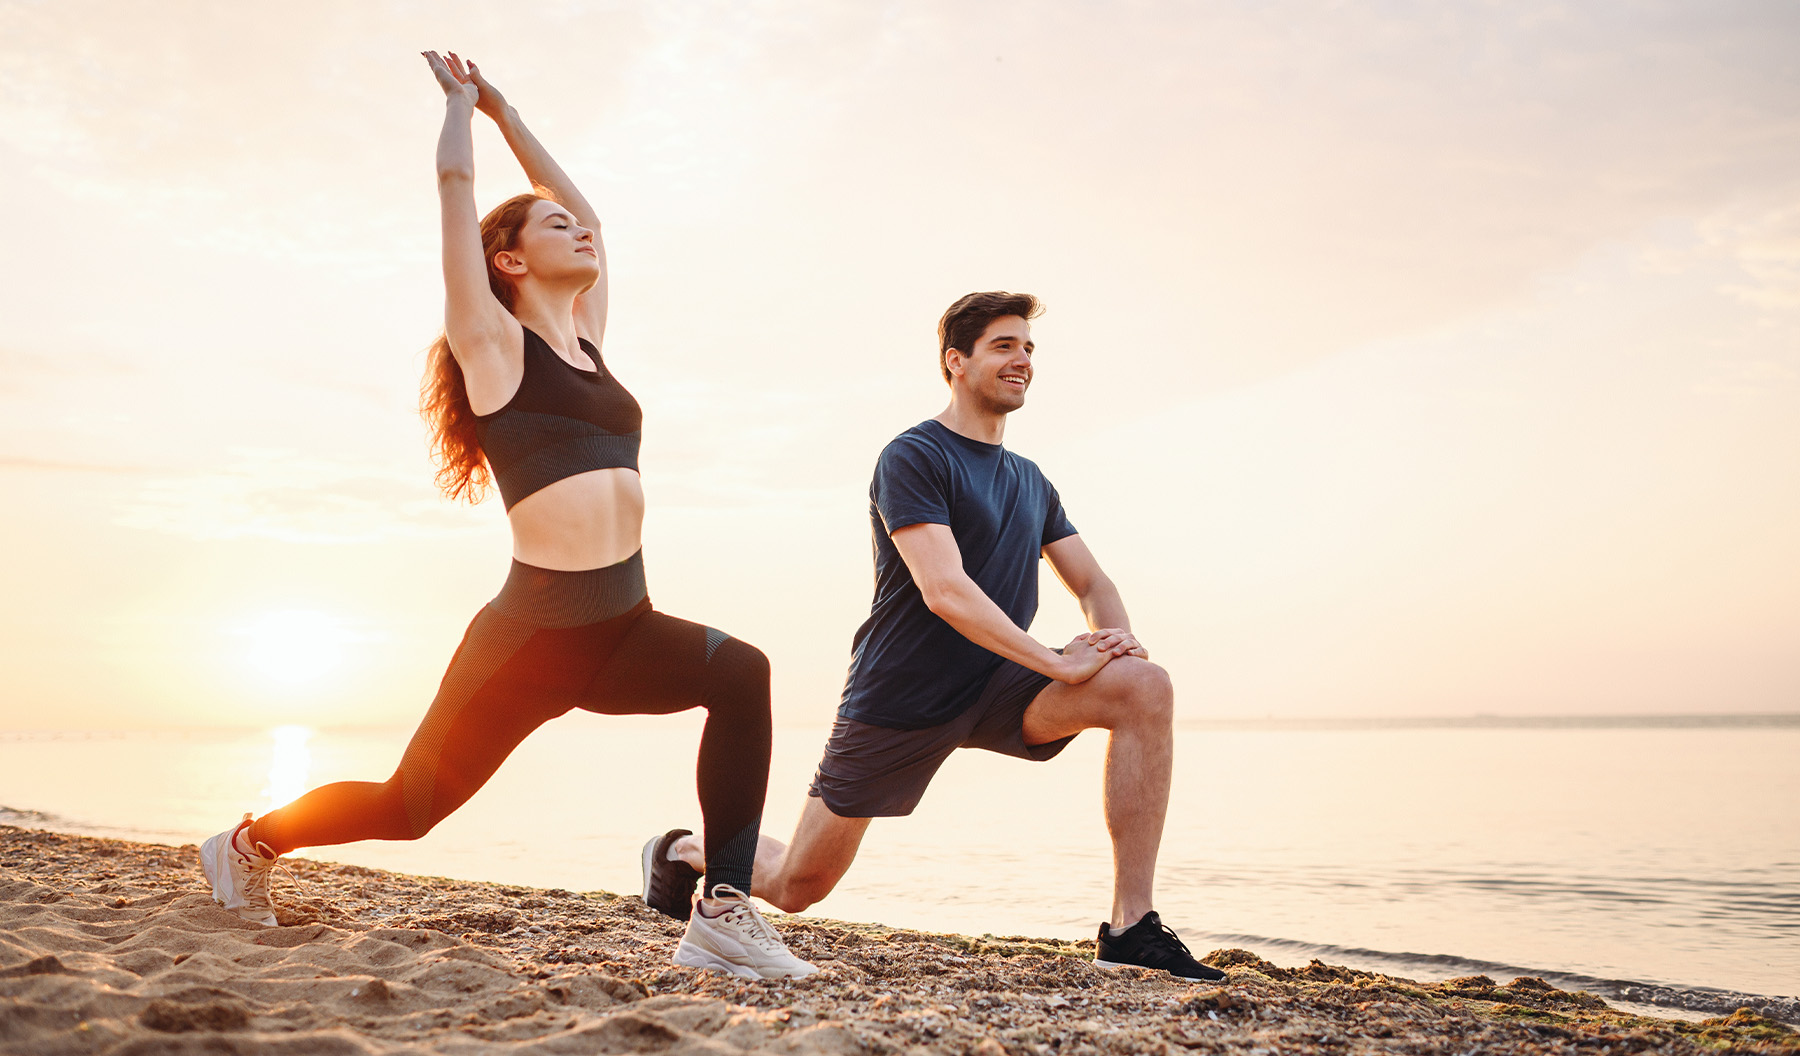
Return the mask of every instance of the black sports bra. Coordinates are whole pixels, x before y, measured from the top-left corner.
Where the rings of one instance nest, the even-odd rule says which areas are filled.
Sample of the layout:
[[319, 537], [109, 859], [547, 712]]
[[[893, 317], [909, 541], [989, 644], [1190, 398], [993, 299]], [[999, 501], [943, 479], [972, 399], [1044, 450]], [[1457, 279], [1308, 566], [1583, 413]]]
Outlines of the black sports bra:
[[530, 328], [524, 328], [523, 376], [513, 396], [500, 410], [477, 417], [477, 434], [507, 510], [531, 494], [567, 477], [603, 468], [638, 468], [642, 415], [640, 405], [607, 370], [596, 347], [583, 338], [578, 344], [599, 367], [593, 372], [570, 365]]

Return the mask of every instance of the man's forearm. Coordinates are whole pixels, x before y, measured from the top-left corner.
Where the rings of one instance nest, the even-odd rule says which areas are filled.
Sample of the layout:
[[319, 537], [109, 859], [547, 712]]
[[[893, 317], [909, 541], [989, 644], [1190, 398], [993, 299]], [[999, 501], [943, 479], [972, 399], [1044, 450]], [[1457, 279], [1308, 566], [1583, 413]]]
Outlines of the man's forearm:
[[930, 609], [959, 633], [979, 646], [1046, 676], [1061, 680], [1062, 656], [1038, 642], [1014, 624], [998, 606], [972, 581], [966, 580], [943, 587], [926, 601]]
[[1079, 598], [1080, 605], [1090, 630], [1099, 630], [1103, 628], [1130, 630], [1129, 618], [1119, 592], [1110, 579], [1103, 577], [1091, 586], [1089, 592]]

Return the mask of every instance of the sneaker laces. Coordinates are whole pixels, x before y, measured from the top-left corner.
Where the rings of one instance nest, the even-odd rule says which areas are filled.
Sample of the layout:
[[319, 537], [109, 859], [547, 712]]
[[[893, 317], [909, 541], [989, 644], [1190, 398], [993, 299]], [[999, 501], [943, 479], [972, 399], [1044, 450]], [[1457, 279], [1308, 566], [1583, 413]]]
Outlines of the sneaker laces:
[[231, 852], [241, 858], [245, 868], [243, 892], [247, 904], [273, 911], [272, 890], [272, 880], [276, 869], [285, 875], [298, 893], [302, 893], [299, 879], [279, 856], [271, 854], [265, 856], [261, 852], [269, 849], [259, 842], [256, 846], [257, 854], [247, 855], [232, 845]]
[[789, 954], [788, 949], [747, 895], [727, 884], [718, 884], [713, 889], [713, 898], [735, 903], [720, 919], [732, 922], [741, 932], [746, 939], [772, 954]]
[[1172, 955], [1178, 950], [1180, 954], [1192, 960], [1191, 950], [1179, 938], [1176, 932], [1158, 917], [1154, 922], [1156, 930], [1146, 935], [1146, 944], [1156, 947], [1161, 952]]

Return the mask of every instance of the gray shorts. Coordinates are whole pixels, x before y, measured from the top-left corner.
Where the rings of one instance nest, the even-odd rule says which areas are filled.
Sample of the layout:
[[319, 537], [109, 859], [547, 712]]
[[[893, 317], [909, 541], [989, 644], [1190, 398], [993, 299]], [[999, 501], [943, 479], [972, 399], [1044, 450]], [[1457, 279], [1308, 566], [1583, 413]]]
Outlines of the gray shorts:
[[860, 818], [906, 816], [914, 810], [939, 767], [956, 748], [977, 748], [1035, 761], [1053, 759], [1075, 736], [1037, 745], [1026, 745], [1023, 734], [1023, 715], [1030, 704], [1053, 680], [1012, 661], [1003, 661], [999, 669], [990, 677], [974, 705], [948, 723], [920, 729], [893, 729], [838, 716], [809, 791], [839, 817]]

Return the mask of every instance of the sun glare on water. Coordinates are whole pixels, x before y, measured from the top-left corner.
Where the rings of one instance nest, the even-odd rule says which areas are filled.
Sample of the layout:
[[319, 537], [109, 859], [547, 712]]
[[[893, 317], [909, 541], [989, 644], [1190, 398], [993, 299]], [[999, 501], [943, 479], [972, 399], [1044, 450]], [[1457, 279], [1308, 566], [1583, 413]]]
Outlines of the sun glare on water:
[[314, 732], [306, 726], [285, 725], [270, 730], [269, 734], [274, 743], [266, 788], [261, 791], [268, 799], [268, 809], [272, 810], [290, 802], [306, 790], [311, 758], [308, 743]]

